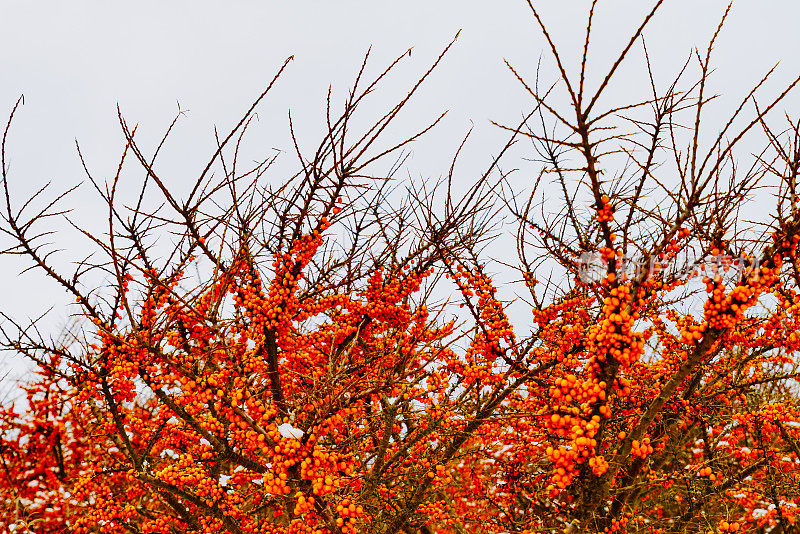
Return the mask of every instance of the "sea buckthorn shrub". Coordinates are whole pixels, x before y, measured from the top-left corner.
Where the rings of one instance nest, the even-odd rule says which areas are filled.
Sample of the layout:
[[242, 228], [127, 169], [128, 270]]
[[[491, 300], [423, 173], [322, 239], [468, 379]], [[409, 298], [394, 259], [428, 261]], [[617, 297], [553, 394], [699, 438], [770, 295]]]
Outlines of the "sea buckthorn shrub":
[[[55, 341], [8, 314], [2, 330], [4, 348], [35, 363], [18, 402], [0, 409], [0, 529], [16, 533], [116, 533], [356, 534], [782, 532], [797, 531], [800, 479], [800, 405], [798, 401], [800, 302], [798, 176], [800, 169], [800, 122], [775, 131], [767, 121], [794, 84], [765, 102], [740, 126], [744, 104], [719, 134], [707, 140], [699, 127], [707, 105], [711, 50], [722, 25], [696, 56], [674, 83], [661, 88], [647, 75], [653, 93], [640, 102], [605, 103], [608, 87], [659, 6], [659, 1], [598, 86], [571, 76], [535, 7], [531, 14], [552, 47], [560, 83], [542, 92], [509, 64], [533, 103], [524, 123], [507, 127], [508, 142], [464, 194], [455, 194], [456, 168], [436, 185], [406, 181], [401, 195], [392, 165], [381, 167], [429, 128], [400, 142], [383, 140], [383, 133], [434, 68], [430, 68], [399, 103], [364, 129], [359, 104], [378, 89], [386, 71], [366, 83], [366, 60], [339, 116], [329, 96], [323, 140], [310, 151], [290, 129], [298, 160], [297, 174], [271, 180], [272, 157], [244, 170], [237, 158], [256, 105], [220, 143], [188, 195], [179, 199], [120, 113], [125, 144], [117, 172], [103, 187], [92, 175], [108, 214], [105, 232], [84, 232], [106, 260], [83, 261], [74, 276], [59, 272], [37, 230], [59, 213], [58, 199], [30, 218], [12, 195], [3, 141], [4, 232], [16, 242], [9, 252], [23, 254], [74, 298], [82, 323]], [[521, 180], [498, 165], [524, 137], [538, 153], [539, 175]], [[748, 199], [766, 190], [771, 210], [758, 233], [736, 226]], [[733, 164], [736, 147], [760, 128], [767, 145], [750, 167]], [[119, 192], [130, 165], [146, 172], [141, 191], [131, 203]], [[593, 5], [581, 64], [586, 65]], [[101, 273], [105, 284], [90, 285], [92, 274]], [[586, 270], [586, 253], [600, 266]]]

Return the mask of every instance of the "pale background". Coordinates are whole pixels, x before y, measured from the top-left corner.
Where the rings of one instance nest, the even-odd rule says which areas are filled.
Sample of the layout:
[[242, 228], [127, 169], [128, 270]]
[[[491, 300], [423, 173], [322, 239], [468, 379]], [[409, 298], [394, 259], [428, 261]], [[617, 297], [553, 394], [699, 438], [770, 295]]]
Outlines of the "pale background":
[[[0, 0], [0, 115], [4, 120], [20, 93], [26, 102], [17, 115], [7, 149], [12, 192], [18, 200], [50, 180], [59, 191], [84, 179], [73, 141], [78, 140], [90, 167], [99, 179], [113, 174], [124, 142], [115, 118], [117, 102], [131, 123], [139, 123], [142, 143], [151, 147], [178, 109], [189, 110], [165, 150], [160, 169], [178, 189], [202, 169], [213, 146], [213, 125], [223, 130], [233, 126], [289, 54], [295, 57], [276, 89], [260, 109], [253, 151], [267, 153], [274, 148], [289, 150], [286, 114], [291, 107], [301, 140], [310, 145], [318, 140], [327, 88], [344, 91], [355, 75], [365, 50], [373, 46], [373, 72], [413, 45], [412, 58], [387, 82], [375, 102], [386, 104], [406, 90], [461, 28], [459, 41], [394, 129], [397, 134], [412, 132], [447, 108], [451, 112], [438, 129], [415, 146], [407, 167], [410, 174], [432, 179], [446, 172], [460, 136], [474, 123], [476, 135], [463, 160], [460, 176], [468, 182], [497, 150], [505, 137], [489, 121], [515, 122], [532, 104], [502, 63], [505, 57], [531, 77], [540, 55], [543, 59], [542, 81], [555, 81], [555, 68], [526, 4], [520, 0], [301, 1], [145, 1], [129, 2]], [[800, 73], [799, 2], [792, 0], [738, 0], [717, 45], [712, 91], [725, 93], [718, 106], [720, 119], [775, 62], [782, 62], [767, 95]], [[645, 33], [658, 82], [667, 83], [695, 45], [704, 48], [727, 4], [719, 0], [670, 0]], [[45, 324], [55, 331], [69, 313], [69, 298], [37, 272], [17, 275], [28, 263], [0, 256], [0, 310], [22, 320], [55, 306]], [[605, 0], [597, 8], [590, 78], [601, 75], [652, 3], [639, 0]], [[588, 1], [537, 1], [537, 5], [574, 70], [582, 44]], [[83, 186], [68, 203], [77, 221], [102, 233], [103, 209], [90, 187]], [[639, 47], [612, 87], [615, 94], [635, 93], [641, 88], [643, 61]], [[84, 246], [67, 232], [56, 238], [64, 264], [83, 255]], [[800, 111], [798, 92], [782, 108]]]

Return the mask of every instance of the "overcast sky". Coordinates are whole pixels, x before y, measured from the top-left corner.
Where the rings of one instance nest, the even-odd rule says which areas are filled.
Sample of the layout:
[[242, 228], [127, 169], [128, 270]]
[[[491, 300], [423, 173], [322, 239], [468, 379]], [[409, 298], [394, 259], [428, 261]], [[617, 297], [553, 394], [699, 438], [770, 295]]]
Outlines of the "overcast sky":
[[[407, 88], [460, 29], [460, 39], [399, 124], [398, 132], [409, 132], [449, 108], [450, 114], [438, 129], [414, 147], [408, 171], [422, 177], [437, 177], [445, 171], [460, 137], [472, 123], [477, 133], [465, 160], [465, 179], [497, 150], [504, 137], [487, 121], [513, 122], [532, 105], [503, 64], [504, 57], [530, 76], [543, 55], [543, 79], [552, 81], [557, 76], [527, 5], [521, 0], [407, 0], [403, 2], [339, 0], [317, 1], [110, 1], [0, 0], [0, 115], [6, 116], [21, 93], [26, 103], [18, 113], [7, 148], [12, 193], [20, 199], [50, 179], [59, 190], [84, 180], [73, 142], [78, 139], [91, 170], [103, 179], [115, 171], [123, 141], [116, 120], [117, 103], [131, 123], [139, 123], [142, 143], [154, 142], [179, 108], [189, 110], [166, 149], [161, 169], [173, 184], [188, 183], [204, 165], [213, 143], [213, 126], [231, 128], [289, 55], [295, 58], [273, 94], [262, 107], [256, 141], [263, 150], [289, 149], [286, 114], [291, 107], [302, 142], [316, 143], [327, 89], [345, 91], [367, 49], [373, 47], [373, 72], [412, 46], [411, 58], [385, 86], [377, 101], [387, 103]], [[773, 89], [800, 73], [799, 3], [794, 0], [738, 0], [717, 46], [713, 90], [729, 96], [728, 107], [774, 64], [781, 61]], [[668, 0], [645, 34], [658, 81], [666, 84], [696, 45], [704, 48], [728, 2], [718, 0]], [[19, 317], [32, 316], [55, 304], [55, 320], [66, 316], [65, 298], [38, 273], [16, 274], [28, 264], [0, 256], [1, 311]], [[599, 77], [652, 4], [643, 0], [601, 0], [598, 5], [589, 76]], [[587, 0], [536, 2], [573, 69], [582, 43], [588, 4]], [[613, 92], [620, 94], [641, 86], [643, 62], [638, 50], [615, 82]], [[69, 203], [78, 219], [91, 225], [102, 207], [86, 186]], [[74, 259], [82, 251], [73, 241], [64, 240], [62, 259]], [[797, 93], [785, 105], [799, 112]]]

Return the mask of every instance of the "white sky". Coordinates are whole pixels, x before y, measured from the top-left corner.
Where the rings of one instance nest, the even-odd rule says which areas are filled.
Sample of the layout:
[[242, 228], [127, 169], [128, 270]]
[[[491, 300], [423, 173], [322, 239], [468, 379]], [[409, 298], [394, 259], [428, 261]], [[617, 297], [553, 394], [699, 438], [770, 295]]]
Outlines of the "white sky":
[[[504, 138], [487, 120], [513, 122], [532, 105], [501, 61], [506, 57], [530, 77], [543, 54], [543, 81], [555, 81], [556, 72], [526, 4], [521, 0], [407, 0], [403, 2], [359, 1], [153, 1], [117, 2], [0, 0], [0, 114], [4, 118], [22, 92], [26, 102], [17, 116], [7, 148], [12, 192], [19, 200], [50, 179], [59, 191], [83, 179], [73, 140], [79, 140], [90, 167], [101, 179], [114, 173], [123, 144], [114, 109], [118, 102], [130, 123], [139, 123], [144, 146], [152, 145], [180, 107], [191, 112], [181, 122], [165, 152], [160, 169], [176, 187], [188, 183], [205, 164], [213, 143], [213, 124], [224, 130], [236, 123], [288, 55], [296, 56], [274, 93], [260, 109], [259, 129], [253, 134], [259, 151], [288, 148], [286, 112], [291, 107], [303, 143], [316, 144], [328, 85], [343, 92], [352, 79], [368, 46], [373, 46], [373, 73], [412, 45], [413, 56], [384, 87], [377, 100], [386, 104], [406, 90], [459, 29], [463, 30], [455, 47], [395, 129], [396, 134], [410, 133], [446, 109], [452, 110], [439, 129], [415, 146], [408, 172], [432, 178], [444, 173], [460, 137], [473, 122], [477, 132], [461, 167], [466, 181], [495, 153]], [[720, 101], [720, 119], [776, 61], [782, 63], [767, 95], [800, 72], [799, 38], [800, 3], [793, 0], [738, 0], [717, 46], [713, 90], [727, 95]], [[658, 81], [667, 83], [695, 45], [704, 48], [727, 4], [718, 0], [669, 0], [645, 34]], [[37, 272], [16, 275], [28, 263], [0, 256], [0, 310], [18, 318], [33, 316], [53, 304], [53, 325], [66, 315], [66, 298]], [[604, 0], [598, 6], [589, 79], [601, 75], [652, 3], [641, 0]], [[536, 3], [573, 69], [577, 66], [589, 1], [544, 1]], [[102, 207], [89, 187], [83, 187], [69, 204], [76, 219], [102, 232]], [[613, 85], [613, 93], [623, 97], [642, 85], [642, 55], [638, 48]], [[77, 259], [83, 250], [72, 238], [56, 238], [63, 247], [62, 261]], [[784, 107], [799, 112], [800, 93], [796, 93]]]

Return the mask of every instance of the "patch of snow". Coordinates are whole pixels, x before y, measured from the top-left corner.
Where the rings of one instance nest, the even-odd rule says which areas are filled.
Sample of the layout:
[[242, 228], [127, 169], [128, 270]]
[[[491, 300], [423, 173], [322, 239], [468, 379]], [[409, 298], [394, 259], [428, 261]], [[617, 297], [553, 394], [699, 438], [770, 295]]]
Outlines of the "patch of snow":
[[277, 427], [279, 432], [283, 437], [288, 438], [299, 439], [303, 437], [304, 433], [303, 431], [294, 427], [289, 423], [284, 423]]

